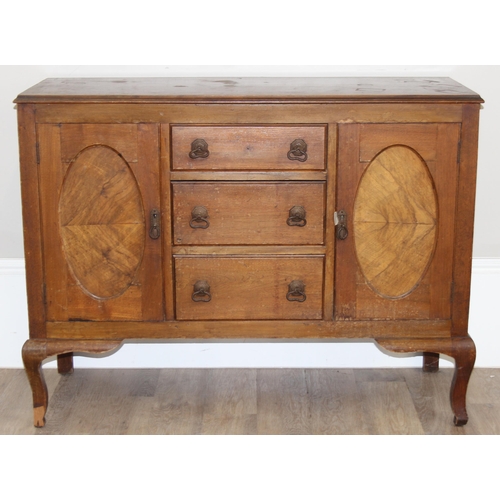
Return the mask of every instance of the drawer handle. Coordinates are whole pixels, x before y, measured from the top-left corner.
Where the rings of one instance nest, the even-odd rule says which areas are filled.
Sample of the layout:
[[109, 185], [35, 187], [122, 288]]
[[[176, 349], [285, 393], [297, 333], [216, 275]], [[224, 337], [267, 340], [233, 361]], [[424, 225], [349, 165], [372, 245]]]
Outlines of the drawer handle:
[[347, 221], [347, 214], [345, 210], [341, 210], [335, 213], [335, 223], [337, 227], [336, 231], [336, 235], [337, 239], [341, 240], [345, 240], [348, 236]]
[[308, 156], [306, 152], [307, 150], [307, 146], [306, 142], [302, 139], [297, 139], [292, 142], [290, 146], [290, 150], [287, 155], [289, 160], [297, 160], [303, 162], [307, 160]]
[[194, 289], [192, 296], [192, 300], [196, 302], [207, 302], [211, 301], [210, 286], [207, 281], [203, 280], [198, 280], [194, 285], [193, 289]]
[[151, 239], [158, 239], [160, 235], [160, 213], [158, 209], [152, 209], [150, 213], [150, 228], [149, 235]]
[[208, 215], [208, 211], [206, 207], [202, 206], [197, 206], [191, 211], [192, 218], [190, 222], [190, 227], [194, 229], [200, 228], [205, 229], [209, 227]]
[[203, 139], [197, 139], [192, 142], [191, 146], [191, 150], [189, 156], [191, 159], [206, 158], [209, 156], [208, 143]]
[[307, 222], [306, 219], [306, 212], [303, 206], [293, 206], [289, 211], [289, 217], [287, 220], [287, 224], [290, 226], [297, 226], [301, 227], [305, 226]]
[[293, 280], [288, 286], [288, 292], [286, 296], [288, 301], [293, 301], [304, 302], [306, 299], [305, 289], [305, 285], [303, 281], [297, 280]]

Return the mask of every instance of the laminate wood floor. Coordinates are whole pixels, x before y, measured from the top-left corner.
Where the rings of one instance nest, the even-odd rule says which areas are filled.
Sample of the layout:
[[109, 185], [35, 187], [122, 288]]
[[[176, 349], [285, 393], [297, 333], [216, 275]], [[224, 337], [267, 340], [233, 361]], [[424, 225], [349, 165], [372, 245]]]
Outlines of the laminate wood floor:
[[339, 434], [359, 435], [436, 434], [500, 435], [500, 369], [475, 369], [470, 380], [467, 402], [470, 423], [463, 427], [454, 427], [449, 400], [449, 390], [453, 373], [452, 368], [445, 368], [436, 373], [423, 373], [419, 368], [389, 369], [78, 369], [71, 375], [60, 376], [55, 369], [44, 369], [49, 392], [49, 404], [46, 427], [39, 429], [33, 428], [32, 421], [31, 392], [24, 371], [20, 369], [0, 369], [0, 435], [57, 434], [67, 435], [80, 434], [190, 434], [302, 435]]

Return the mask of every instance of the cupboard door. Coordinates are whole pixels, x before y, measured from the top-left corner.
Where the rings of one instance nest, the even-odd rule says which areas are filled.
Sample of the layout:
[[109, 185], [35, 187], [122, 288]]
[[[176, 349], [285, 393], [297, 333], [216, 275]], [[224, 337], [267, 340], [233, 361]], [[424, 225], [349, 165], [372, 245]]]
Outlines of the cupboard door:
[[86, 320], [159, 320], [163, 318], [161, 259], [161, 241], [151, 225], [158, 220], [160, 212], [158, 130], [156, 125], [113, 125], [70, 124], [66, 125], [42, 125], [39, 129], [40, 177], [45, 266], [47, 316], [49, 321]]
[[345, 210], [348, 234], [346, 239], [337, 239], [336, 259], [335, 318], [340, 319], [449, 319], [452, 281], [453, 231], [457, 176], [457, 159], [460, 128], [458, 124], [348, 124], [339, 126], [339, 153], [337, 199], [337, 211]]

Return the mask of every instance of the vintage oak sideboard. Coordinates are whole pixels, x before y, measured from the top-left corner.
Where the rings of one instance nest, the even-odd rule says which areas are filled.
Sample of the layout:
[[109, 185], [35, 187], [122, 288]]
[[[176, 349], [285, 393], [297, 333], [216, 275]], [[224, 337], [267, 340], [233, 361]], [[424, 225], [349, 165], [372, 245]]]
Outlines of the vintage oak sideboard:
[[108, 353], [126, 340], [223, 339], [299, 339], [307, 340], [370, 339], [386, 350], [401, 353], [423, 353], [424, 371], [437, 371], [440, 353], [456, 361], [450, 399], [456, 426], [467, 423], [466, 390], [475, 359], [475, 346], [468, 333], [468, 320], [480, 96], [449, 78], [80, 78], [46, 80], [17, 96], [30, 339], [23, 345], [23, 359], [33, 394], [34, 426], [43, 426], [48, 400], [41, 362], [56, 355], [61, 374], [73, 371], [73, 353]]

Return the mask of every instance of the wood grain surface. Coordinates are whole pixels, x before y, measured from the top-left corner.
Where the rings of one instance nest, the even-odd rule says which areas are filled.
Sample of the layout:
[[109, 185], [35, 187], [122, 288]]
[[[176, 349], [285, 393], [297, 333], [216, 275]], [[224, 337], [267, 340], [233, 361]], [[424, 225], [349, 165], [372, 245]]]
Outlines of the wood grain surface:
[[[236, 257], [181, 257], [177, 256], [175, 260], [176, 290], [176, 316], [177, 320], [224, 319], [322, 319], [323, 272], [324, 258], [320, 256]], [[194, 284], [199, 280], [206, 280], [210, 286], [211, 300], [207, 302], [194, 302], [192, 298]], [[287, 300], [288, 286], [294, 280], [301, 280], [305, 285], [306, 300], [302, 302]]]
[[113, 149], [105, 146], [95, 146], [86, 149], [79, 155], [69, 169], [62, 187], [59, 208], [62, 240], [66, 259], [76, 278], [86, 292], [97, 298], [109, 298], [123, 294], [133, 282], [144, 252], [146, 222], [139, 189], [128, 165]]
[[[336, 319], [411, 319], [451, 318], [450, 297], [453, 279], [451, 254], [453, 247], [456, 192], [459, 127], [455, 124], [430, 124], [426, 125], [386, 124], [347, 124], [339, 126], [339, 164], [337, 182], [337, 209], [347, 210], [350, 235], [346, 240], [337, 242], [336, 253]], [[398, 278], [393, 277], [397, 268]]]
[[[158, 129], [156, 125], [119, 125], [108, 128], [83, 125], [79, 128], [55, 125], [39, 126], [40, 167], [45, 174], [40, 178], [43, 236], [45, 251], [45, 272], [47, 303], [47, 317], [51, 319], [122, 320], [163, 318], [161, 255], [161, 242], [147, 237], [150, 210], [161, 207], [158, 180], [159, 170]], [[137, 159], [128, 163], [121, 153], [109, 145], [127, 144], [127, 155]], [[70, 163], [66, 161], [62, 150], [74, 151], [83, 146]]]
[[[248, 182], [244, 183], [176, 182], [172, 184], [173, 198], [173, 241], [175, 245], [265, 245], [303, 245], [322, 244], [324, 239], [325, 183], [285, 182], [276, 183]], [[191, 227], [192, 211], [197, 206], [203, 206], [207, 209], [209, 226], [205, 229]], [[290, 210], [297, 205], [305, 208], [305, 226], [289, 225]]]
[[390, 146], [375, 157], [366, 169], [360, 181], [354, 204], [353, 222], [356, 253], [362, 273], [373, 290], [380, 295], [389, 298], [399, 298], [411, 293], [420, 282], [428, 266], [435, 247], [438, 211], [435, 191], [429, 171], [422, 159], [411, 148], [404, 146]]
[[480, 97], [474, 92], [450, 78], [438, 77], [406, 77], [402, 78], [392, 77], [304, 77], [300, 78], [274, 77], [191, 78], [187, 77], [149, 78], [55, 78], [47, 79], [20, 94], [15, 102], [71, 102], [81, 100], [92, 102], [106, 101], [123, 102], [158, 102], [171, 100], [192, 102], [207, 100], [214, 101], [218, 99], [255, 101], [290, 100], [296, 101], [305, 100], [381, 100], [386, 102], [401, 99], [407, 100], [458, 101], [481, 101]]
[[[193, 126], [172, 126], [172, 169], [178, 170], [323, 170], [325, 166], [325, 127], [311, 126], [289, 126], [285, 127], [269, 126], [221, 126], [213, 127], [205, 126], [201, 127]], [[298, 139], [305, 141], [307, 157], [301, 157], [306, 161], [292, 160], [288, 158], [288, 153], [291, 149], [292, 142]], [[208, 157], [192, 159], [189, 155], [192, 142], [197, 139], [202, 139], [206, 141], [209, 153]]]

